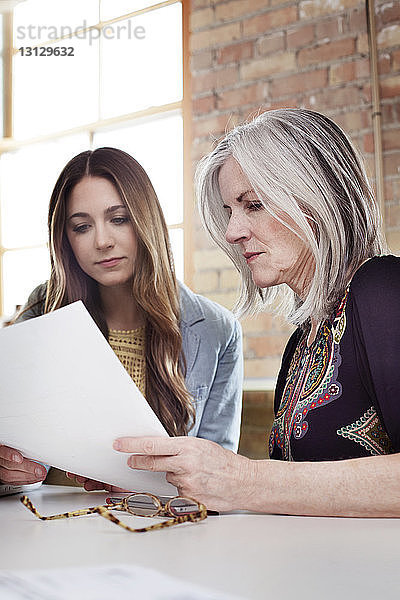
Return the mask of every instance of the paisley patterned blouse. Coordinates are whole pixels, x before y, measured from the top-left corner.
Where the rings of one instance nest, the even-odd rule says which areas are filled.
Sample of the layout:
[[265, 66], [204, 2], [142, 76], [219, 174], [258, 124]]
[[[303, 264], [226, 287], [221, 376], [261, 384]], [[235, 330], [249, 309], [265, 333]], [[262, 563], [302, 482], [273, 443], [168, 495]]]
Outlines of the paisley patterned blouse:
[[275, 396], [275, 418], [270, 437], [269, 448], [270, 457], [274, 459], [304, 461], [336, 460], [400, 452], [400, 258], [392, 256], [372, 258], [359, 268], [331, 319], [322, 323], [312, 344], [307, 346], [308, 330], [297, 329], [290, 339], [284, 353]]

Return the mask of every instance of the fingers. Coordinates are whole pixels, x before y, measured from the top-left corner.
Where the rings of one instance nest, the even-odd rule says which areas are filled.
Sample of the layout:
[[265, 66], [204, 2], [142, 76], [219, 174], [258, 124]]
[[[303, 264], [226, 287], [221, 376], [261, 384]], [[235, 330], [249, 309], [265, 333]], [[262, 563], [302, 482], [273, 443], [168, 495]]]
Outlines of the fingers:
[[31, 460], [24, 458], [20, 452], [14, 449], [4, 446], [0, 446], [0, 480], [1, 482], [13, 485], [22, 485], [39, 482], [44, 480], [47, 474], [45, 467]]
[[178, 454], [181, 452], [183, 438], [187, 442], [188, 438], [186, 437], [176, 437], [172, 438], [166, 437], [122, 437], [114, 441], [113, 448], [121, 452], [133, 453], [145, 455], [159, 455], [170, 456]]

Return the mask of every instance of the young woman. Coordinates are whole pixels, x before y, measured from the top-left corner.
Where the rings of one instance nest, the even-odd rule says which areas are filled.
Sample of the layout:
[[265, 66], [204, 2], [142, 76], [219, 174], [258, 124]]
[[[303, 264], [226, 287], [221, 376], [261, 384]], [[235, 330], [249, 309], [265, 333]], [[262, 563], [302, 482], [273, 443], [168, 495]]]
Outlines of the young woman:
[[[205, 298], [197, 295], [176, 281], [167, 228], [156, 194], [144, 169], [128, 153], [112, 148], [101, 148], [81, 153], [72, 159], [61, 172], [51, 197], [48, 217], [51, 275], [49, 281], [34, 290], [18, 320], [33, 318], [81, 299], [104, 335], [170, 435], [191, 435], [210, 439], [230, 450], [237, 450], [240, 427], [242, 368], [241, 328], [229, 311]], [[41, 481], [46, 475], [45, 468], [25, 458], [15, 450], [0, 445], [0, 481], [17, 484]], [[81, 479], [87, 489], [98, 487], [96, 483]]]

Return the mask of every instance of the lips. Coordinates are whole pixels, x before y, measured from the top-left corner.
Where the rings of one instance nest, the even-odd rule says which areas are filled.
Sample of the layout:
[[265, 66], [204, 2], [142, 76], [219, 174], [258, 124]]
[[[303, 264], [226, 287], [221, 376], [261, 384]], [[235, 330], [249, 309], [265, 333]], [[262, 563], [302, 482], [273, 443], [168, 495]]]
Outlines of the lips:
[[263, 253], [264, 252], [246, 252], [242, 254], [246, 260], [247, 263], [251, 262], [253, 260]]
[[123, 257], [111, 257], [113, 258], [106, 259], [102, 261], [97, 262], [96, 264], [97, 264], [104, 267], [110, 267], [110, 268], [119, 264], [123, 259]]

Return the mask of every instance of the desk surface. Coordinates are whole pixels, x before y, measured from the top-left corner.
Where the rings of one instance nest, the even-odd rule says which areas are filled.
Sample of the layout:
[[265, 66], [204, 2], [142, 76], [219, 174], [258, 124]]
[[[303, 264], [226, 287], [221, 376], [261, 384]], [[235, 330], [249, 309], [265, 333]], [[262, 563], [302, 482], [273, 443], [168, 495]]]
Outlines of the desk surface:
[[[298, 517], [252, 514], [232, 514], [210, 517], [205, 522], [184, 525], [142, 534], [134, 534], [123, 530], [96, 515], [78, 518], [44, 522], [37, 519], [19, 501], [19, 495], [0, 498], [1, 569], [24, 569], [87, 565], [132, 564], [151, 568], [215, 590], [233, 593], [253, 600], [270, 598], [289, 599], [339, 599], [366, 600], [379, 598], [398, 600], [400, 596], [400, 519], [345, 519]], [[45, 515], [63, 512], [104, 503], [106, 495], [100, 492], [86, 493], [80, 489], [57, 486], [43, 486], [29, 495], [40, 512]]]

